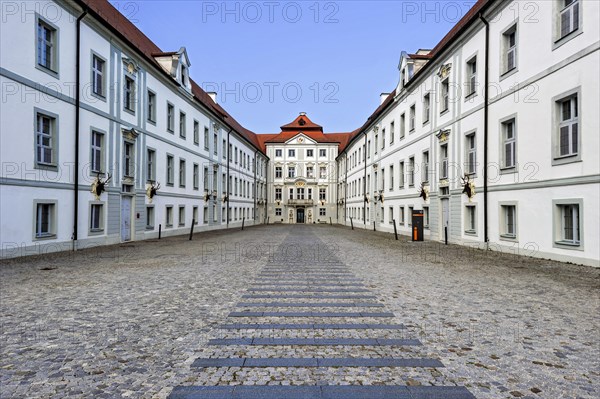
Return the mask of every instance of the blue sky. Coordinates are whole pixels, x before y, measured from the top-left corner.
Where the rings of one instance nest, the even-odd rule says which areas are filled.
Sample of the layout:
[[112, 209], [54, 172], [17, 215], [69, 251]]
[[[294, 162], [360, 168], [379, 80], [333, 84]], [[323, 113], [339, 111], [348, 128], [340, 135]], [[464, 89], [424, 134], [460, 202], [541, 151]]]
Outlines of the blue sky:
[[360, 127], [379, 104], [379, 93], [392, 91], [398, 80], [397, 67], [401, 51], [414, 52], [420, 48], [432, 48], [472, 6], [473, 0], [443, 1], [215, 1], [110, 1], [164, 51], [174, 51], [185, 45], [192, 63], [191, 77], [208, 91], [217, 89], [219, 102], [244, 126], [258, 133], [276, 133], [280, 126], [291, 121], [302, 111], [328, 132], [350, 131]]

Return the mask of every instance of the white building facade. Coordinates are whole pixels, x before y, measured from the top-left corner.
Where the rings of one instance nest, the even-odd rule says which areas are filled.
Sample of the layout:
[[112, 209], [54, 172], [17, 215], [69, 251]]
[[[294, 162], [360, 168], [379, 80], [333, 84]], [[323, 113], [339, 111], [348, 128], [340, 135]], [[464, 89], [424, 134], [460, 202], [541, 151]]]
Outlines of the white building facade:
[[3, 11], [1, 45], [3, 49], [19, 48], [19, 53], [2, 51], [0, 74], [3, 96], [1, 115], [1, 154], [3, 167], [1, 185], [2, 257], [20, 256], [159, 237], [189, 233], [193, 222], [197, 231], [255, 224], [264, 219], [265, 210], [260, 208], [257, 199], [266, 197], [266, 158], [260, 149], [254, 135], [241, 126], [190, 78], [191, 62], [185, 49], [164, 53], [106, 1], [23, 2]]
[[[450, 242], [494, 250], [598, 266], [600, 256], [599, 215], [600, 172], [598, 151], [600, 147], [598, 106], [600, 65], [598, 17], [600, 11], [599, 2], [576, 0], [537, 2], [534, 17], [527, 13], [526, 4], [518, 1], [479, 1], [446, 37], [432, 50], [421, 50], [414, 54], [403, 53], [399, 65], [400, 77], [398, 86], [391, 95], [382, 95], [382, 104], [338, 157], [340, 207], [347, 224], [352, 217], [355, 225], [392, 232], [394, 220], [400, 232], [410, 235], [412, 210], [423, 210], [426, 238], [443, 241], [447, 233]], [[465, 192], [465, 185], [474, 190], [470, 198]]]
[[349, 134], [325, 134], [322, 127], [312, 122], [305, 113], [301, 113], [294, 121], [281, 127], [281, 134], [262, 134], [258, 136], [269, 159], [267, 213], [269, 222], [276, 223], [296, 224], [337, 223], [337, 181], [336, 160], [340, 144], [348, 139]]

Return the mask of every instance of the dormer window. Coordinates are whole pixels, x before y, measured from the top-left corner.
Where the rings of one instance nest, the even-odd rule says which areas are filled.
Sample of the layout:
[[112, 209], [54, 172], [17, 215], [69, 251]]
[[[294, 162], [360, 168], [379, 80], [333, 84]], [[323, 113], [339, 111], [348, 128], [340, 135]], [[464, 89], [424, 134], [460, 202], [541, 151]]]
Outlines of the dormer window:
[[188, 70], [186, 66], [182, 64], [181, 67], [181, 84], [187, 87], [188, 85], [189, 77]]

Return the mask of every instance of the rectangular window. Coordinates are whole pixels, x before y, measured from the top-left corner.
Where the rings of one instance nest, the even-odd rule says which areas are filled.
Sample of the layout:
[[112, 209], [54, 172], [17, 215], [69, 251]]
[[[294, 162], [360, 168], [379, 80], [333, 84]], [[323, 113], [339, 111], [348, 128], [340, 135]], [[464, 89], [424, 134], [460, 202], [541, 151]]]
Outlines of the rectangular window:
[[440, 100], [441, 104], [441, 108], [440, 113], [443, 113], [449, 109], [449, 78], [447, 78], [441, 82], [441, 96]]
[[131, 77], [125, 76], [124, 92], [124, 96], [123, 101], [125, 109], [131, 112], [135, 112], [135, 82]]
[[[198, 214], [198, 206], [193, 206], [193, 215], [192, 213], [193, 220], [193, 224], [196, 225], [199, 223], [199, 218], [198, 220], [199, 215]], [[216, 210], [215, 212], [215, 217], [216, 215]]]
[[577, 155], [579, 151], [578, 146], [579, 141], [578, 130], [578, 97], [576, 95], [558, 102], [559, 109], [559, 157], [563, 157]]
[[302, 200], [304, 200], [305, 194], [305, 189], [303, 188], [297, 188], [297, 199]]
[[172, 133], [174, 132], [174, 115], [175, 109], [173, 105], [169, 103], [167, 103], [167, 130]]
[[399, 209], [399, 223], [400, 225], [404, 225], [405, 221], [405, 210], [404, 206], [400, 206]]
[[184, 226], [185, 224], [185, 206], [179, 206], [178, 214], [179, 218], [178, 220], [179, 224], [179, 226]]
[[199, 128], [200, 126], [198, 121], [196, 120], [194, 120], [193, 125], [193, 141], [195, 145], [199, 145]]
[[389, 190], [392, 191], [394, 190], [394, 166], [392, 165], [390, 165], [389, 170]]
[[288, 149], [288, 157], [294, 157], [296, 156], [295, 149]]
[[275, 169], [275, 178], [282, 178], [282, 167], [280, 166], [276, 166]]
[[312, 200], [313, 199], [312, 194], [312, 188], [308, 188], [307, 191], [307, 198], [308, 200]]
[[385, 145], [386, 133], [385, 129], [386, 128], [382, 129], [382, 134], [381, 139], [382, 137], [382, 143], [381, 148], [382, 150], [385, 149]]
[[415, 161], [414, 157], [410, 157], [409, 160], [409, 168], [408, 172], [409, 176], [408, 181], [409, 187], [413, 187], [414, 185], [414, 177], [415, 165]]
[[186, 115], [185, 113], [180, 111], [179, 118], [179, 131], [180, 137], [185, 138], [186, 138]]
[[477, 57], [472, 57], [467, 63], [467, 80], [466, 84], [467, 90], [467, 97], [475, 94], [477, 89]]
[[390, 123], [390, 144], [391, 146], [394, 142], [395, 138], [395, 123], [396, 122], [392, 121]]
[[324, 217], [326, 217], [326, 208], [319, 208], [319, 216]]
[[374, 151], [376, 155], [378, 151], [378, 135], [376, 134], [374, 138]]
[[516, 206], [512, 205], [502, 205], [503, 228], [502, 235], [503, 237], [512, 238], [516, 238]]
[[394, 216], [393, 207], [389, 207], [388, 209], [389, 223], [390, 224], [394, 223]]
[[50, 237], [55, 235], [54, 228], [55, 214], [55, 204], [49, 203], [38, 203], [36, 207], [36, 225], [35, 238], [45, 238]]
[[326, 179], [327, 177], [327, 170], [325, 166], [321, 166], [319, 169], [319, 173], [320, 179]]
[[181, 187], [185, 187], [186, 185], [186, 161], [180, 158], [179, 163], [179, 186]]
[[166, 179], [167, 185], [173, 185], [174, 183], [174, 157], [170, 155], [167, 155], [166, 175]]
[[173, 223], [173, 207], [171, 206], [166, 206], [166, 227], [172, 227]]
[[282, 188], [275, 188], [275, 200], [277, 200], [281, 201], [282, 199]]
[[402, 113], [400, 117], [400, 139], [403, 139], [405, 136], [406, 118], [405, 113]]
[[293, 200], [294, 198], [294, 190], [293, 188], [289, 188], [289, 194], [288, 199]]
[[476, 173], [477, 162], [476, 149], [476, 139], [475, 132], [466, 136], [466, 146], [465, 144], [466, 151], [466, 155], [465, 170], [467, 174], [472, 175]]
[[425, 151], [424, 153], [423, 151], [423, 159], [422, 164], [423, 162], [422, 169], [422, 182], [428, 182], [429, 180], [429, 151]]
[[414, 208], [413, 206], [409, 206], [408, 209], [408, 213], [407, 218], [408, 216], [408, 223], [407, 221], [408, 226], [412, 226], [412, 217]]
[[448, 177], [448, 146], [449, 145], [445, 144], [440, 147], [440, 179], [447, 179]]
[[282, 216], [282, 208], [275, 208], [275, 215], [278, 216]]
[[306, 150], [307, 152], [307, 157], [309, 157], [309, 158], [314, 156], [314, 150], [312, 149], [308, 149]]
[[147, 181], [154, 182], [156, 179], [156, 152], [152, 149], [147, 149], [147, 164], [146, 171]]
[[579, 19], [580, 7], [579, 0], [563, 0], [562, 3], [564, 7], [560, 12], [560, 39], [579, 29]]
[[319, 200], [324, 201], [326, 200], [326, 188], [319, 188]]
[[156, 94], [149, 90], [147, 92], [147, 117], [148, 121], [152, 122], [156, 122]]
[[296, 174], [296, 168], [294, 166], [290, 166], [289, 168], [288, 166], [288, 178], [295, 178]]
[[399, 164], [399, 187], [400, 189], [404, 188], [405, 182], [405, 167], [404, 161], [401, 161]]
[[306, 170], [307, 172], [307, 178], [311, 179], [314, 178], [314, 167], [312, 166], [307, 166]]
[[515, 119], [511, 119], [502, 123], [502, 149], [503, 153], [502, 166], [505, 168], [514, 168], [516, 165], [516, 142]]
[[103, 97], [105, 97], [104, 82], [105, 61], [99, 57], [93, 54], [92, 59], [92, 88], [93, 94]]
[[43, 67], [54, 72], [57, 72], [57, 50], [56, 46], [57, 40], [57, 33], [56, 29], [41, 20], [38, 20], [37, 45], [37, 64]]
[[275, 152], [275, 156], [278, 157], [282, 157], [282, 149], [276, 149]]
[[409, 118], [409, 131], [411, 132], [415, 130], [415, 114], [416, 112], [415, 105], [413, 105], [410, 107]]
[[198, 190], [199, 188], [199, 165], [195, 163], [193, 165], [193, 186], [194, 190]]
[[103, 148], [104, 134], [96, 131], [92, 131], [91, 138], [91, 154], [90, 158], [91, 164], [91, 172], [96, 174], [103, 172]]
[[517, 64], [517, 26], [516, 24], [503, 33], [503, 67], [504, 65], [503, 73], [509, 72], [516, 68]]
[[103, 230], [103, 222], [102, 224], [103, 216], [103, 204], [91, 204], [90, 209], [90, 232], [99, 232]]
[[152, 206], [147, 206], [146, 209], [146, 229], [151, 230], [155, 229], [154, 228], [154, 207]]
[[[209, 150], [209, 129], [208, 127], [204, 127], [204, 148], [205, 150]], [[236, 152], [236, 156], [237, 158], [237, 154]], [[236, 162], [237, 164], [237, 160], [236, 158]]]
[[56, 164], [56, 144], [55, 146], [56, 138], [55, 130], [56, 124], [56, 119], [52, 117], [39, 113], [37, 114], [36, 133], [36, 163], [40, 165], [52, 165]]
[[327, 155], [327, 150], [325, 149], [320, 149], [319, 152], [319, 156], [322, 157], [326, 157]]
[[214, 133], [213, 136], [213, 153], [218, 156], [218, 137], [217, 133]]
[[428, 206], [424, 206], [423, 209], [423, 227], [428, 229], [429, 227], [429, 208]]
[[471, 205], [467, 205], [465, 208], [465, 233], [474, 234], [476, 233], [477, 222], [476, 221], [476, 206]]
[[429, 93], [424, 96], [423, 101], [423, 124], [425, 124], [429, 122], [430, 116], [430, 95]]
[[123, 169], [124, 176], [129, 177], [134, 177], [135, 171], [135, 164], [134, 147], [133, 143], [128, 142], [124, 142], [123, 162], [123, 166], [124, 170]]
[[579, 204], [562, 204], [564, 205], [559, 205], [561, 221], [560, 228], [560, 242], [579, 246], [581, 242], [580, 233], [580, 223]]

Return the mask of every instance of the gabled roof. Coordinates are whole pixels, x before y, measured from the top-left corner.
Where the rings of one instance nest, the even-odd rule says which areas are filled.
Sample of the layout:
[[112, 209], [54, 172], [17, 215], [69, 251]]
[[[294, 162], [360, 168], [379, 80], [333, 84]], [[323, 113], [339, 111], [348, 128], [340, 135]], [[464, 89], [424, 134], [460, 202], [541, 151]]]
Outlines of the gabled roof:
[[323, 130], [322, 126], [319, 125], [312, 122], [305, 113], [300, 113], [300, 115], [292, 122], [285, 125], [281, 126], [282, 131], [296, 130], [318, 130], [322, 132]]

